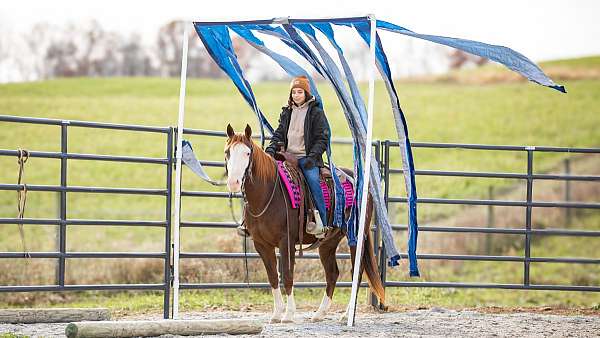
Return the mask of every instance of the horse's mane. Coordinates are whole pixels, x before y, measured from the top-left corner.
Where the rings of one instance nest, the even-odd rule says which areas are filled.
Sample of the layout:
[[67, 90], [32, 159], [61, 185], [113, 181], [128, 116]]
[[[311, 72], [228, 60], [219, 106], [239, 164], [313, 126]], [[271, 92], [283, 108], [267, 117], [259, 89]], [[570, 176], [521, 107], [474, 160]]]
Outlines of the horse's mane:
[[249, 140], [242, 134], [236, 134], [228, 140], [224, 150], [226, 150], [239, 143], [244, 144], [251, 147], [252, 155], [252, 171], [253, 177], [265, 182], [275, 179], [275, 166], [274, 159], [265, 152], [251, 140]]

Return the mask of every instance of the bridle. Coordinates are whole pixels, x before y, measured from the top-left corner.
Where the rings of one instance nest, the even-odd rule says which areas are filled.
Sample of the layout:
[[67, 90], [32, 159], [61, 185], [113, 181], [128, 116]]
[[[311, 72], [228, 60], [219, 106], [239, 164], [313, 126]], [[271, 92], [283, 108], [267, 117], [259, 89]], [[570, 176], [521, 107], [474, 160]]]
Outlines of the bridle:
[[[250, 151], [248, 164], [245, 169], [241, 184], [241, 192], [244, 204], [244, 208], [252, 217], [257, 218], [261, 217], [268, 209], [272, 202], [275, 194], [276, 189], [279, 183], [279, 176], [276, 171], [275, 177], [276, 176], [274, 185], [270, 197], [268, 201], [264, 207], [260, 212], [255, 214], [251, 211], [245, 190], [245, 184], [247, 179], [253, 180], [252, 169], [253, 161], [252, 161], [254, 153], [253, 150], [253, 146], [244, 142], [244, 144], [250, 148]], [[225, 159], [225, 167], [226, 173], [228, 176], [227, 165], [229, 157], [229, 149], [227, 149]], [[231, 203], [233, 193], [229, 192], [229, 197]]]

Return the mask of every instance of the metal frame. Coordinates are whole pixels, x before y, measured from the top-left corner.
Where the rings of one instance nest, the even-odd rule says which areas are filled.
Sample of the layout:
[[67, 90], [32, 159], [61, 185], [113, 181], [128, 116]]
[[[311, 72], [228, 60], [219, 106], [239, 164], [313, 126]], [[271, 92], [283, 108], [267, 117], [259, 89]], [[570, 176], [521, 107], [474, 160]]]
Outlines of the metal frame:
[[[59, 246], [56, 252], [31, 252], [31, 258], [58, 259], [59, 268], [55, 285], [0, 286], [0, 292], [80, 291], [85, 290], [162, 290], [164, 294], [164, 317], [169, 318], [171, 287], [173, 275], [171, 261], [173, 254], [172, 249], [171, 226], [173, 177], [175, 129], [170, 127], [154, 127], [8, 116], [0, 115], [0, 122], [22, 123], [59, 126], [61, 134], [61, 152], [30, 151], [30, 157], [57, 159], [61, 161], [61, 185], [26, 185], [29, 191], [52, 191], [60, 193], [60, 213], [57, 219], [34, 219], [0, 218], [0, 224], [20, 224], [57, 225], [60, 231]], [[591, 264], [600, 264], [600, 258], [581, 258], [531, 257], [530, 248], [532, 236], [555, 236], [600, 237], [600, 231], [569, 229], [531, 229], [531, 210], [526, 215], [526, 226], [522, 228], [452, 227], [421, 225], [418, 230], [425, 232], [508, 234], [524, 236], [525, 247], [523, 256], [420, 254], [418, 259], [478, 261], [523, 262], [523, 284], [423, 282], [387, 281], [385, 252], [382, 241], [378, 241], [375, 249], [379, 258], [381, 277], [386, 287], [423, 287], [482, 288], [600, 292], [600, 286], [556, 285], [538, 285], [529, 283], [529, 268], [531, 262]], [[166, 196], [165, 219], [156, 221], [72, 219], [67, 218], [66, 194], [70, 192], [151, 195]], [[164, 278], [161, 284], [124, 284], [68, 285], [64, 280], [66, 259], [80, 258], [164, 258]], [[66, 247], [66, 229], [72, 225], [165, 227], [164, 252], [67, 252]], [[166, 166], [166, 189], [111, 188], [103, 187], [81, 187], [68, 185], [67, 165], [69, 160], [109, 161], [124, 163], [146, 163]], [[68, 130], [73, 127], [84, 128], [95, 128], [166, 134], [166, 157], [160, 158], [68, 153]], [[534, 156], [535, 152], [555, 152], [600, 154], [600, 148], [567, 148], [545, 147], [494, 146], [470, 144], [412, 143], [414, 148], [443, 148], [527, 152], [527, 173], [468, 172], [452, 171], [417, 170], [415, 175], [451, 177], [505, 178], [527, 180], [528, 192], [536, 180], [550, 180], [592, 182], [600, 182], [600, 176], [540, 174], [533, 174]], [[545, 207], [600, 209], [600, 203], [558, 202], [536, 202], [529, 192], [525, 201], [419, 198], [418, 203], [502, 206], [515, 206], [529, 209]], [[407, 198], [389, 195], [390, 175], [400, 174], [403, 170], [390, 167], [390, 150], [398, 146], [397, 142], [375, 140], [373, 144], [375, 156], [380, 165], [386, 203], [405, 203]], [[269, 288], [268, 283], [180, 283], [180, 289]], [[179, 259], [243, 259], [243, 253], [182, 252]], [[181, 221], [181, 227], [208, 228], [236, 228], [234, 222]], [[180, 196], [227, 198], [228, 193], [201, 191], [182, 191]], [[182, 134], [217, 137], [225, 137], [225, 132], [191, 129], [184, 129]], [[0, 259], [24, 259], [25, 255], [19, 252], [0, 252]], [[324, 287], [326, 283], [316, 282], [296, 283], [295, 288]], [[17, 191], [23, 189], [23, 185], [0, 184], [0, 190]], [[204, 166], [223, 167], [223, 161], [201, 161]], [[16, 156], [18, 151], [0, 149], [0, 156]], [[407, 231], [407, 225], [394, 224], [393, 229], [397, 231]], [[306, 253], [303, 258], [312, 260], [317, 259], [318, 255]], [[350, 140], [334, 140], [333, 143], [351, 145]], [[339, 282], [337, 287], [351, 287], [351, 282]], [[338, 259], [349, 259], [349, 254], [337, 254]], [[248, 259], [259, 259], [256, 253], [248, 253]], [[401, 257], [408, 258], [404, 252]], [[378, 231], [374, 229], [376, 238]]]
[[[472, 205], [497, 206], [513, 206], [526, 208], [525, 223], [525, 229], [509, 228], [462, 227], [419, 226], [420, 232], [475, 233], [525, 235], [524, 256], [458, 255], [436, 254], [423, 254], [417, 255], [418, 259], [523, 262], [524, 266], [522, 284], [421, 282], [387, 281], [385, 271], [382, 275], [385, 286], [426, 287], [481, 288], [571, 291], [587, 291], [600, 292], [600, 286], [550, 285], [530, 284], [530, 263], [535, 262], [557, 263], [600, 264], [600, 258], [567, 258], [545, 257], [531, 257], [531, 238], [536, 235], [549, 236], [600, 237], [600, 231], [595, 231], [564, 229], [532, 229], [531, 217], [533, 208], [545, 208], [550, 207], [596, 209], [600, 209], [600, 203], [558, 202], [537, 202], [533, 200], [533, 183], [537, 180], [552, 180], [600, 182], [600, 176], [584, 175], [559, 175], [533, 174], [534, 152], [547, 152], [600, 154], [600, 148], [572, 148], [550, 147], [510, 146], [497, 146], [473, 144], [420, 143], [413, 143], [411, 147], [420, 148], [441, 148], [527, 152], [527, 174], [511, 173], [470, 172], [422, 170], [416, 170], [416, 175], [423, 175], [449, 177], [504, 178], [526, 180], [526, 189], [527, 195], [525, 201], [457, 199], [419, 198], [417, 202], [421, 204]], [[400, 146], [397, 142], [384, 141], [384, 153], [385, 198], [387, 203], [404, 203], [408, 200], [403, 197], [389, 196], [389, 175], [403, 173], [401, 169], [390, 168], [389, 148]], [[408, 230], [407, 225], [392, 225], [393, 230]], [[384, 259], [380, 265], [385, 270]], [[401, 254], [402, 258], [407, 258], [407, 254]], [[386, 256], [384, 251], [381, 256]]]
[[[61, 152], [45, 152], [31, 151], [29, 157], [55, 159], [60, 159], [60, 186], [42, 185], [27, 185], [28, 191], [54, 191], [59, 193], [59, 217], [55, 219], [33, 219], [1, 218], [0, 224], [24, 224], [57, 225], [59, 230], [58, 247], [56, 252], [30, 252], [29, 258], [54, 258], [58, 259], [57, 279], [55, 285], [23, 286], [0, 286], [0, 292], [62, 291], [103, 290], [162, 290], [164, 294], [163, 300], [164, 318], [169, 317], [171, 277], [171, 210], [172, 172], [171, 167], [173, 160], [172, 148], [173, 136], [173, 127], [154, 127], [52, 119], [20, 117], [0, 115], [0, 122], [22, 123], [60, 126], [61, 140]], [[159, 258], [164, 260], [164, 278], [162, 284], [109, 284], [87, 285], [69, 285], [65, 283], [66, 259], [76, 259], [79, 258]], [[73, 219], [67, 218], [67, 196], [69, 192], [150, 195], [165, 196], [165, 219], [158, 221]], [[165, 229], [164, 252], [67, 252], [67, 229], [69, 225], [124, 226], [161, 227]], [[166, 180], [164, 189], [110, 188], [104, 187], [80, 187], [68, 185], [67, 165], [69, 160], [109, 161], [123, 163], [144, 163], [162, 165], [166, 167]], [[166, 153], [164, 158], [151, 158], [68, 153], [68, 130], [73, 127], [82, 128], [94, 128], [166, 134]], [[0, 258], [24, 259], [28, 257], [24, 253], [12, 252], [0, 252]], [[12, 184], [0, 184], [0, 190], [22, 190], [25, 186]], [[0, 150], [0, 156], [16, 156], [18, 151], [10, 150]]]

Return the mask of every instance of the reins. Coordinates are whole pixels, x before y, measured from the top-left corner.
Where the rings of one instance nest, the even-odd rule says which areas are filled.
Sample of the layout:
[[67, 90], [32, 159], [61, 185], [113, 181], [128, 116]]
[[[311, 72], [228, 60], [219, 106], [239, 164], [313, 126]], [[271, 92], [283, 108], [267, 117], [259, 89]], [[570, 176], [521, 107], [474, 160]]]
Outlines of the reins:
[[276, 179], [269, 200], [261, 212], [257, 214], [254, 214], [251, 210], [248, 200], [247, 200], [244, 187], [245, 187], [245, 176], [242, 182], [242, 193], [244, 200], [244, 204], [247, 209], [246, 209], [251, 216], [255, 218], [261, 217], [268, 209], [273, 200], [273, 198], [275, 194], [276, 188], [279, 183], [279, 176], [276, 171], [275, 177], [276, 175]]

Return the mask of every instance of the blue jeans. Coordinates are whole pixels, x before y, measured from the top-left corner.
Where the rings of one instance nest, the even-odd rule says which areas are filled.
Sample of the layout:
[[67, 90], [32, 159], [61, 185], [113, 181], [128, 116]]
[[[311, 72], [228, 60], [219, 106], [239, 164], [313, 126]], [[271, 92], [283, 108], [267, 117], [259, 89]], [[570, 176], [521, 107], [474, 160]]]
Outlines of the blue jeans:
[[307, 181], [315, 204], [319, 212], [324, 226], [327, 226], [327, 216], [324, 198], [323, 195], [320, 184], [320, 172], [319, 167], [315, 166], [313, 168], [307, 169], [304, 167], [306, 159], [306, 156], [298, 159], [299, 164], [302, 171]]

